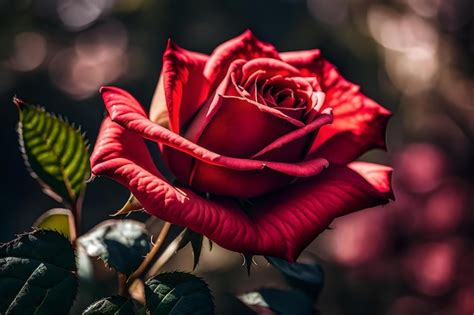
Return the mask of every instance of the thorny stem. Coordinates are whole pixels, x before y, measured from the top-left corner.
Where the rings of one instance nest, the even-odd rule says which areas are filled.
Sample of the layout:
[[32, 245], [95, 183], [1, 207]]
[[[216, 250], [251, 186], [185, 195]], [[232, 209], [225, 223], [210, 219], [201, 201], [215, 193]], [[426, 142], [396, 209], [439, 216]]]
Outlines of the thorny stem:
[[171, 223], [165, 222], [152, 248], [143, 261], [134, 273], [128, 278], [127, 283], [128, 285], [133, 284], [134, 281], [143, 275], [154, 258], [157, 254], [167, 235], [171, 227]]

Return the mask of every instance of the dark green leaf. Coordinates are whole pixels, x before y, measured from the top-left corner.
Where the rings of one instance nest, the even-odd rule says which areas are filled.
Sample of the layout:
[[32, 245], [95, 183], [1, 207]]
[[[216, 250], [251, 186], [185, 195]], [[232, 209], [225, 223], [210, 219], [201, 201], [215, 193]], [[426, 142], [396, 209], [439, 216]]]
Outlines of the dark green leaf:
[[126, 298], [121, 296], [112, 296], [110, 297], [103, 298], [95, 302], [88, 307], [83, 313], [83, 315], [129, 315], [134, 313], [133, 308], [133, 304], [132, 300]]
[[159, 315], [170, 314], [174, 315], [189, 314], [198, 314], [205, 315], [214, 313], [214, 305], [211, 293], [206, 283], [201, 279], [189, 273], [174, 272], [160, 274], [146, 281], [145, 288], [146, 306], [152, 315]]
[[288, 283], [295, 288], [301, 290], [306, 293], [311, 297], [316, 297], [321, 290], [324, 284], [324, 272], [320, 265], [315, 264], [290, 263], [285, 260], [278, 258], [266, 256], [267, 260], [284, 275]]
[[95, 257], [98, 256], [107, 264], [119, 272], [129, 275], [138, 268], [151, 247], [150, 242], [150, 237], [143, 223], [132, 220], [107, 220], [98, 225], [78, 239], [79, 244], [84, 247], [88, 255]]
[[[257, 305], [254, 307], [255, 304], [245, 304], [240, 298], [242, 297], [237, 297], [229, 293], [225, 292], [225, 293], [219, 295], [218, 300], [219, 306], [215, 307], [218, 309], [219, 314], [234, 315], [255, 315], [259, 314], [259, 313], [254, 310], [257, 308], [264, 308], [263, 306]], [[261, 314], [270, 315], [274, 313], [270, 311], [265, 313], [260, 313]]]
[[68, 313], [77, 291], [77, 284], [75, 259], [73, 249], [68, 239], [56, 232], [47, 230], [37, 230], [33, 232], [21, 235], [16, 240], [0, 245], [0, 314], [11, 315], [16, 314], [34, 314], [39, 315], [58, 314], [62, 315]]
[[310, 315], [314, 314], [313, 303], [311, 299], [307, 295], [300, 291], [296, 290], [287, 290], [268, 288], [262, 288], [255, 292], [251, 292], [238, 297], [239, 299], [246, 304], [250, 306], [256, 306], [270, 309], [280, 315], [291, 315], [295, 314], [304, 315]]
[[301, 292], [296, 290], [285, 290], [269, 288], [262, 288], [258, 290], [258, 291], [273, 311], [274, 310], [277, 314], [284, 315], [290, 315], [295, 314], [304, 315], [306, 314], [311, 315], [314, 313], [313, 308], [313, 302], [308, 296]]
[[46, 193], [57, 200], [71, 204], [75, 204], [83, 192], [85, 185], [85, 180], [89, 177], [90, 173], [88, 146], [81, 132], [63, 119], [52, 114], [40, 107], [27, 104], [14, 97], [14, 103], [19, 107], [20, 118], [18, 130], [21, 149], [26, 163], [30, 170], [33, 177], [37, 179]]

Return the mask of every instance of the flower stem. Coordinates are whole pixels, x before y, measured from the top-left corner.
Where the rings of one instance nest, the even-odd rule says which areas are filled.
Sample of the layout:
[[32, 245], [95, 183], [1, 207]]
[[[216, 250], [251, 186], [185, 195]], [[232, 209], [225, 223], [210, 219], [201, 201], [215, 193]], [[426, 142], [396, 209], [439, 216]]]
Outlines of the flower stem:
[[80, 234], [80, 226], [81, 214], [81, 210], [76, 204], [72, 203], [71, 203], [70, 207], [69, 207], [73, 215], [73, 221], [74, 227], [73, 225], [74, 231], [73, 235], [71, 235], [72, 240], [74, 244], [77, 238]]
[[126, 275], [120, 272], [117, 272], [118, 284], [118, 294], [125, 297], [128, 297], [129, 295], [127, 287], [127, 279]]

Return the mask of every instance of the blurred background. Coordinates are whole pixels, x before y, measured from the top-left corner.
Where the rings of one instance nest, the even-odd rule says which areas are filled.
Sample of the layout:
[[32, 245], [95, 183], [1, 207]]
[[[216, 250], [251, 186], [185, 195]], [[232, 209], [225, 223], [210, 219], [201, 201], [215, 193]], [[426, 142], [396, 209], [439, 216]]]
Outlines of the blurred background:
[[[474, 0], [394, 0], [390, 1], [358, 0], [185, 1], [153, 0], [0, 0], [0, 71], [1, 153], [0, 242], [10, 240], [17, 233], [27, 230], [41, 213], [58, 205], [43, 194], [25, 169], [18, 147], [16, 128], [18, 116], [11, 100], [14, 95], [63, 115], [83, 127], [91, 144], [95, 140], [104, 109], [98, 94], [100, 85], [113, 84], [129, 90], [144, 104], [149, 104], [159, 75], [162, 54], [168, 37], [187, 49], [208, 53], [218, 44], [250, 28], [261, 39], [272, 43], [281, 51], [320, 48], [325, 56], [338, 67], [345, 77], [361, 86], [363, 92], [394, 112], [387, 131], [389, 152], [371, 152], [362, 159], [394, 165], [393, 183], [397, 200], [389, 205], [360, 212], [339, 219], [310, 246], [306, 253], [322, 265], [326, 273], [326, 283], [317, 305], [322, 314], [332, 315], [345, 314], [471, 314], [474, 310], [474, 218], [473, 214], [474, 170]], [[210, 252], [205, 250], [197, 272], [210, 282], [213, 290], [239, 294], [263, 286], [283, 286], [282, 277], [258, 257], [248, 279], [241, 255], [215, 248]], [[110, 180], [100, 179], [89, 185], [83, 210], [83, 229], [87, 230], [106, 218], [127, 199], [128, 193]], [[167, 265], [167, 269], [192, 270], [191, 251], [183, 250]], [[114, 289], [114, 283], [106, 280], [79, 300], [87, 303]], [[225, 306], [217, 299], [218, 309], [224, 313]]]

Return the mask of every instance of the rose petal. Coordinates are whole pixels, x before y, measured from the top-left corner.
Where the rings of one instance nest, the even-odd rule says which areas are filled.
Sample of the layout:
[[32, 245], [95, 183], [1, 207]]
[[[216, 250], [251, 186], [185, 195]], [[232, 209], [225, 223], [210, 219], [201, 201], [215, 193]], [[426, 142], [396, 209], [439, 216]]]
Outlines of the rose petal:
[[195, 162], [194, 158], [182, 152], [171, 147], [165, 146], [159, 143], [158, 142], [158, 146], [160, 150], [160, 155], [167, 168], [171, 171], [172, 174], [184, 182], [188, 179], [192, 171]]
[[218, 112], [222, 105], [222, 101], [220, 97], [216, 97], [216, 95], [235, 95], [239, 94], [238, 87], [234, 85], [233, 78], [237, 76], [240, 79], [241, 72], [241, 68], [245, 61], [241, 59], [239, 59], [232, 62], [223, 81], [218, 86], [213, 96], [209, 98], [205, 105], [199, 110], [183, 136], [193, 142], [197, 142], [198, 141], [207, 125], [212, 121], [216, 113]]
[[244, 199], [254, 198], [281, 188], [293, 181], [294, 177], [267, 169], [251, 171], [238, 171], [213, 165], [197, 160], [194, 164], [193, 170], [188, 183], [195, 191], [199, 191], [203, 193], [209, 193], [213, 195], [226, 196]]
[[[294, 178], [264, 170], [245, 172], [231, 170], [201, 162], [196, 160], [188, 185], [203, 192], [211, 192], [215, 194], [244, 198], [249, 198], [259, 196], [265, 193], [271, 192], [290, 183]], [[257, 113], [249, 113], [243, 116], [247, 121], [232, 120], [222, 115], [214, 122], [209, 124], [215, 136], [206, 143], [201, 144], [207, 148], [214, 148], [207, 145], [215, 145], [220, 144], [221, 146], [230, 145], [225, 148], [233, 153], [241, 154], [238, 144], [249, 140], [244, 147], [250, 147], [254, 141], [258, 142], [261, 134], [268, 135], [273, 124], [267, 126], [261, 122], [255, 121], [255, 117], [262, 116]], [[323, 113], [313, 123], [283, 135], [259, 152], [258, 158], [277, 162], [296, 163], [302, 160], [315, 131], [323, 125], [331, 122], [332, 116], [328, 113]], [[238, 106], [227, 104], [223, 108], [233, 108], [239, 112], [246, 112]], [[227, 111], [230, 117], [235, 116], [234, 112]], [[235, 130], [227, 130], [235, 123]], [[208, 139], [204, 133], [202, 140]], [[254, 154], [253, 159], [258, 157]], [[245, 125], [250, 122], [250, 126]], [[263, 129], [258, 132], [258, 128]], [[251, 119], [245, 117], [253, 117]], [[260, 143], [258, 147], [262, 147]]]
[[280, 59], [278, 52], [271, 44], [260, 41], [254, 36], [250, 30], [246, 30], [243, 34], [220, 45], [213, 51], [205, 67], [204, 74], [212, 84], [211, 90], [214, 90], [225, 75], [228, 68], [232, 61], [239, 59], [249, 60], [257, 58], [265, 57], [269, 58]]
[[309, 77], [314, 76], [314, 74], [320, 75], [320, 72], [317, 71], [323, 61], [320, 50], [318, 49], [311, 50], [300, 51], [280, 52], [279, 54], [281, 59], [285, 62], [295, 67], [301, 71], [304, 75]]
[[304, 115], [306, 111], [306, 108], [304, 107], [289, 108], [285, 107], [280, 107], [276, 106], [274, 108], [280, 111], [286, 115], [292, 118], [299, 120], [303, 120]]
[[391, 180], [392, 168], [387, 166], [371, 163], [359, 161], [349, 163], [348, 167], [356, 172], [379, 191], [387, 195], [390, 199], [395, 200], [391, 185]]
[[163, 56], [163, 66], [159, 81], [152, 102], [150, 110], [150, 119], [156, 123], [165, 122], [168, 117], [170, 128], [174, 132], [179, 133], [181, 129], [195, 113], [207, 98], [210, 86], [209, 82], [204, 76], [203, 72], [208, 56], [203, 54], [182, 49], [170, 40]]
[[225, 248], [242, 253], [268, 255], [284, 258], [294, 262], [301, 251], [338, 216], [364, 208], [385, 203], [389, 200], [386, 191], [376, 189], [382, 187], [389, 187], [389, 172], [385, 170], [379, 173], [373, 168], [371, 172], [363, 174], [369, 178], [377, 178], [375, 187], [351, 169], [341, 166], [335, 166], [308, 181], [293, 185], [283, 192], [279, 192], [257, 201], [251, 213], [247, 214], [235, 203], [227, 199], [206, 200], [188, 189], [175, 187], [164, 181], [151, 163], [151, 159], [142, 138], [107, 119], [101, 129], [91, 160], [93, 174], [110, 177], [129, 189], [149, 213], [174, 224], [185, 226], [198, 233], [203, 234]]
[[[235, 113], [231, 119], [218, 119], [219, 122], [224, 121], [226, 126], [240, 117], [244, 118], [244, 123], [247, 119], [246, 126], [250, 121], [249, 117], [255, 118], [266, 116], [267, 120], [271, 120], [273, 115], [296, 126], [300, 127], [304, 125], [300, 120], [287, 114], [283, 111], [269, 108], [251, 98], [255, 98], [255, 95], [251, 96], [247, 91], [241, 90], [236, 81], [241, 81], [243, 76], [244, 67], [252, 62], [247, 62], [242, 59], [238, 59], [233, 61], [229, 67], [227, 74], [215, 91], [215, 96], [211, 97], [205, 105], [201, 107], [184, 134], [184, 137], [195, 143], [199, 143], [203, 132], [211, 122], [216, 122], [215, 116], [220, 110], [224, 104], [232, 104], [239, 103], [246, 108], [252, 110], [256, 105], [260, 112], [271, 115], [259, 115], [258, 110], [255, 117], [241, 113]], [[237, 140], [251, 140], [253, 141], [253, 146], [239, 146], [238, 143], [225, 139], [225, 145], [230, 147], [234, 151], [228, 152], [218, 150], [223, 146], [216, 142], [211, 143], [209, 147], [203, 144], [203, 146], [220, 153], [238, 157], [248, 157], [262, 147], [269, 143], [265, 143], [261, 144], [259, 140], [252, 140], [256, 137], [251, 136], [247, 137], [240, 136]], [[281, 124], [285, 123], [276, 121], [274, 126], [268, 126], [270, 131], [276, 130], [282, 133], [290, 131]], [[265, 70], [252, 72], [253, 82], [260, 74], [264, 75]], [[259, 135], [267, 137], [273, 138], [271, 132], [264, 132]], [[235, 106], [223, 106], [224, 111], [233, 110]], [[258, 61], [268, 65], [268, 59], [259, 59]], [[253, 128], [258, 125], [254, 124], [246, 131], [251, 132]], [[242, 95], [239, 99], [229, 97], [237, 95]], [[280, 67], [285, 71], [289, 72], [290, 70]], [[252, 147], [257, 147], [257, 149], [252, 151]], [[227, 129], [232, 129], [231, 126], [227, 126]], [[282, 65], [274, 65], [274, 67], [279, 67]], [[240, 98], [250, 99], [244, 101]], [[245, 130], [243, 125], [239, 128]], [[251, 134], [257, 134], [256, 131]], [[251, 150], [251, 153], [245, 152]]]
[[218, 97], [220, 97], [223, 99], [229, 99], [245, 101], [253, 105], [259, 109], [261, 111], [267, 113], [284, 120], [298, 127], [303, 127], [305, 124], [302, 122], [289, 116], [288, 116], [282, 112], [272, 107], [270, 107], [246, 98], [231, 96], [218, 95]]
[[[354, 89], [342, 91], [340, 95], [335, 96], [333, 91], [326, 94], [326, 100], [337, 97], [340, 101], [338, 105], [332, 106], [334, 115], [334, 123], [330, 126], [326, 126], [321, 129], [310, 150], [308, 157], [324, 157], [335, 163], [345, 164], [355, 159], [367, 151], [374, 148], [385, 149], [385, 132], [388, 121], [391, 116], [390, 112], [362, 94]], [[340, 150], [333, 150], [340, 147]], [[323, 108], [327, 107], [323, 104]]]
[[333, 119], [332, 115], [329, 110], [329, 113], [324, 113], [317, 117], [314, 121], [307, 125], [292, 132], [287, 133], [274, 141], [270, 144], [265, 147], [251, 157], [252, 159], [257, 158], [262, 156], [270, 151], [275, 150], [281, 148], [289, 143], [306, 136], [311, 133], [315, 131], [323, 126], [331, 123]]
[[291, 164], [278, 162], [264, 161], [235, 158], [224, 156], [208, 150], [182, 137], [159, 125], [155, 124], [149, 120], [140, 104], [127, 92], [121, 89], [113, 87], [101, 87], [101, 92], [107, 109], [112, 120], [121, 125], [127, 129], [136, 133], [147, 139], [169, 146], [209, 164], [236, 170], [247, 171], [268, 168], [287, 175], [298, 177], [308, 177], [320, 173], [328, 164], [325, 159], [319, 158]]
[[[161, 154], [168, 167], [176, 177], [185, 182], [188, 182], [194, 167], [194, 159], [190, 156], [167, 146], [161, 146]], [[210, 97], [208, 101], [203, 105], [194, 117], [184, 133], [184, 137], [193, 142], [197, 142], [203, 131], [214, 115], [220, 107], [221, 102], [218, 102], [215, 97]], [[237, 93], [236, 91], [232, 91], [232, 82], [230, 82], [230, 75], [235, 73], [237, 71], [241, 71], [241, 67], [246, 61], [241, 59], [233, 61], [228, 70], [229, 75], [221, 83], [215, 92], [232, 95]]]
[[256, 58], [249, 61], [242, 67], [243, 81], [247, 80], [252, 74], [258, 71], [264, 71], [263, 78], [268, 78], [276, 75], [280, 75], [284, 77], [292, 76], [292, 77], [301, 75], [298, 69], [280, 60], [269, 58]]
[[130, 132], [125, 132], [123, 127], [113, 122], [110, 117], [107, 115], [101, 125], [94, 149], [91, 155], [90, 160], [93, 173], [101, 174], [107, 166], [107, 163], [115, 159], [128, 159], [139, 166], [142, 167], [152, 174], [157, 176], [162, 177], [155, 165], [145, 144], [144, 140], [135, 134]]
[[296, 126], [281, 118], [266, 111], [262, 110], [246, 99], [242, 98], [225, 96], [227, 97], [218, 97], [221, 101], [221, 109], [217, 112], [212, 120], [206, 127], [196, 144], [223, 155], [242, 158], [248, 158], [256, 153], [262, 148], [268, 145], [278, 138], [295, 130]]
[[387, 122], [391, 115], [390, 111], [381, 106], [361, 93], [358, 86], [344, 79], [332, 64], [323, 59], [319, 50], [281, 53], [282, 59], [300, 70], [304, 75], [317, 77], [325, 96], [325, 101], [321, 109], [329, 107], [333, 108], [334, 120], [333, 124], [321, 128], [319, 133], [309, 152], [308, 157], [323, 157], [335, 163], [345, 164], [353, 160], [368, 150], [374, 148], [385, 148], [385, 131]]
[[[365, 178], [349, 167], [333, 165], [324, 172], [315, 177], [294, 185], [283, 192], [277, 192], [266, 196], [255, 204], [255, 209], [263, 210], [256, 219], [266, 220], [267, 225], [261, 229], [273, 229], [274, 233], [285, 234], [286, 246], [282, 244], [280, 239], [275, 246], [281, 246], [286, 247], [287, 254], [286, 258], [296, 258], [305, 247], [319, 234], [324, 231], [335, 218], [363, 209], [387, 203], [392, 196], [390, 191], [385, 189], [390, 186], [391, 169], [374, 163], [372, 172], [364, 174]], [[372, 186], [373, 178], [377, 178], [377, 186]], [[381, 167], [379, 172], [375, 171], [376, 167]]]

